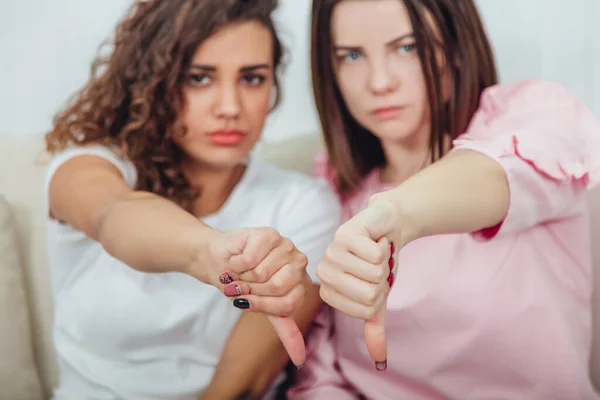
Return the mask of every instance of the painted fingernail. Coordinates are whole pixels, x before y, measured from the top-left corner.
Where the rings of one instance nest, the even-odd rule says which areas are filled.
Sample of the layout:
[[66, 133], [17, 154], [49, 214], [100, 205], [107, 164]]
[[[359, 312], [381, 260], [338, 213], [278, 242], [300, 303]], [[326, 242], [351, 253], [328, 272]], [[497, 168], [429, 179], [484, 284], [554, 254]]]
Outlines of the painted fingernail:
[[241, 295], [242, 293], [240, 285], [236, 285], [229, 285], [224, 288], [224, 293], [226, 296], [233, 297]]
[[390, 289], [393, 285], [394, 283], [394, 276], [393, 272], [389, 272], [391, 273], [388, 276], [387, 281], [389, 285]]
[[232, 277], [231, 274], [227, 273], [223, 273], [223, 274], [219, 276], [219, 281], [223, 284], [228, 284], [234, 281]]
[[240, 309], [249, 309], [250, 307], [250, 303], [248, 300], [244, 299], [235, 299], [233, 303], [234, 306]]
[[394, 261], [393, 257], [390, 257], [389, 261], [388, 259], [388, 264], [390, 271], [392, 271], [394, 267]]
[[375, 362], [376, 369], [379, 371], [385, 371], [387, 368], [387, 360], [386, 360], [382, 362]]
[[395, 252], [395, 246], [393, 242], [391, 242], [390, 245], [390, 253], [393, 255]]

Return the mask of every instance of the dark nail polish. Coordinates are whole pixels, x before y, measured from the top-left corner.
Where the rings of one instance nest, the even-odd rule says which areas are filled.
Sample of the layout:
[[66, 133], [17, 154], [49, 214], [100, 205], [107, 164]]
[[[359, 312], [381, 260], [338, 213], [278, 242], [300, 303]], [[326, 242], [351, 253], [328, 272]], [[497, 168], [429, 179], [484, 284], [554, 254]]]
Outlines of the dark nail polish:
[[227, 273], [223, 273], [225, 274], [220, 275], [219, 280], [223, 285], [233, 282], [233, 278], [232, 278], [231, 274]]
[[390, 257], [389, 261], [388, 262], [388, 266], [391, 272], [393, 270], [394, 266], [394, 261], [393, 257]]
[[248, 300], [244, 299], [235, 299], [233, 303], [234, 306], [240, 309], [249, 309], [250, 307], [250, 303]]
[[387, 360], [386, 360], [382, 362], [375, 362], [376, 369], [379, 371], [385, 371], [387, 368]]
[[390, 251], [392, 256], [394, 255], [395, 251], [395, 246], [393, 242], [391, 242], [390, 245]]

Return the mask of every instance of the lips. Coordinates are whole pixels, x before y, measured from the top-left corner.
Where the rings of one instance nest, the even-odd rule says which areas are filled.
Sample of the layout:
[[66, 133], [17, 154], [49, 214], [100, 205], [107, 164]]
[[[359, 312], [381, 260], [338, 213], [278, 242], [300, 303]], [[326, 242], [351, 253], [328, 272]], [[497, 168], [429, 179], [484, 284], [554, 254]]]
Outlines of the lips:
[[377, 108], [371, 111], [371, 115], [372, 115], [378, 118], [385, 119], [390, 119], [399, 116], [406, 107], [404, 106], [388, 106]]
[[208, 134], [207, 137], [213, 144], [221, 146], [230, 146], [238, 144], [243, 141], [246, 136], [244, 132], [237, 130], [218, 130]]

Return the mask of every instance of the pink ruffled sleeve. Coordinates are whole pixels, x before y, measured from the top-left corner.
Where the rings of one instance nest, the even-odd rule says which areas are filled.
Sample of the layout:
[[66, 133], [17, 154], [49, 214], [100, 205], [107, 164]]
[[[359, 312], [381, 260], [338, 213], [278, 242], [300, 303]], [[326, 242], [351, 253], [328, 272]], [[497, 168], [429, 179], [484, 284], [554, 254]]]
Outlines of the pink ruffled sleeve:
[[287, 399], [292, 400], [333, 399], [340, 400], [357, 400], [358, 394], [350, 386], [337, 367], [337, 357], [334, 343], [332, 339], [333, 328], [331, 310], [329, 306], [324, 305], [314, 321], [307, 342], [307, 356], [304, 366], [296, 374], [295, 384], [288, 390]]
[[523, 230], [542, 223], [568, 217], [576, 208], [586, 191], [598, 183], [600, 179], [600, 123], [588, 108], [564, 88], [556, 83], [540, 81], [525, 81], [517, 84], [491, 87], [484, 92], [478, 109], [466, 133], [454, 140], [454, 150], [469, 149], [483, 153], [497, 161], [504, 169], [507, 175], [510, 191], [510, 207], [505, 220], [497, 226], [474, 233], [477, 238], [489, 239], [502, 234]]

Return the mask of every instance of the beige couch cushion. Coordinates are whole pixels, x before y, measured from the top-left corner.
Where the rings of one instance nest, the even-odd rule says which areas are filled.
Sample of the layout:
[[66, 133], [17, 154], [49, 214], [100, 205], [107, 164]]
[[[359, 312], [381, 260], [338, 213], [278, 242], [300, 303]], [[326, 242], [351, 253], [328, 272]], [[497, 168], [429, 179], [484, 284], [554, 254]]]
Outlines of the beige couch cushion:
[[4, 196], [0, 196], [0, 339], [0, 398], [15, 400], [34, 400], [43, 398], [37, 367], [35, 362], [28, 304], [26, 293], [22, 263], [16, 235], [15, 222], [12, 212]]
[[[44, 147], [43, 137], [36, 137], [24, 139], [2, 139], [0, 133], [0, 194], [4, 194], [11, 206], [17, 225], [18, 242], [21, 249], [28, 300], [29, 300], [35, 357], [46, 398], [50, 397], [52, 388], [56, 381], [56, 368], [50, 328], [52, 321], [52, 300], [49, 273], [46, 258], [45, 227], [45, 218], [46, 212], [43, 183], [44, 172], [43, 157], [39, 158]], [[0, 400], [4, 399], [2, 395], [2, 386], [0, 386]]]

